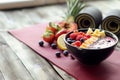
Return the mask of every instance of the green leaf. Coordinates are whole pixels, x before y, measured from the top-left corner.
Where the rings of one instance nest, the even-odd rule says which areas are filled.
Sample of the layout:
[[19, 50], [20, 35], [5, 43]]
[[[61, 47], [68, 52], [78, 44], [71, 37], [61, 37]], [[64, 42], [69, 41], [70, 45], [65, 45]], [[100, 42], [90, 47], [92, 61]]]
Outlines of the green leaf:
[[67, 13], [65, 13], [66, 17], [66, 20], [70, 18], [69, 17], [73, 16], [73, 20], [85, 6], [86, 5], [82, 2], [84, 1], [76, 0], [66, 0], [67, 6]]

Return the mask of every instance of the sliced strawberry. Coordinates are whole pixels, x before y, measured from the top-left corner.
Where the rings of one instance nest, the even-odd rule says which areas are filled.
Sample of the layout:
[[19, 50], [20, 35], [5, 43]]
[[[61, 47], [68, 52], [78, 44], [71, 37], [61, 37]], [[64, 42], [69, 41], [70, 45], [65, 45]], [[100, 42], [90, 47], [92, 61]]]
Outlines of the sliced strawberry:
[[84, 35], [84, 40], [87, 40], [89, 38], [85, 36]]
[[71, 44], [76, 47], [80, 47], [81, 43], [80, 41], [76, 41], [73, 43]]
[[84, 35], [77, 35], [76, 40], [80, 40], [83, 36]]
[[83, 32], [79, 32], [79, 35], [81, 35], [85, 36], [85, 33]]
[[79, 33], [71, 33], [70, 35], [70, 39], [76, 39], [76, 38], [78, 34]]
[[88, 34], [86, 34], [84, 35], [88, 38], [92, 37]]
[[60, 35], [68, 33], [67, 32], [67, 30], [66, 29], [62, 29], [56, 33], [55, 36], [55, 40], [57, 40]]

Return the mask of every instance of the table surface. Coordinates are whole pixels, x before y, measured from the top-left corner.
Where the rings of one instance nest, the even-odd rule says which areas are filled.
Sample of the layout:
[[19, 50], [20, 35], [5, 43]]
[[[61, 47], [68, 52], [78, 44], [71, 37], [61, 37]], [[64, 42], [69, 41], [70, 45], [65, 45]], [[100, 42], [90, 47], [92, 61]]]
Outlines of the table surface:
[[[68, 75], [68, 74], [57, 67], [37, 54], [24, 44], [19, 41], [9, 34], [7, 32], [8, 30], [19, 29], [36, 24], [41, 23], [53, 21], [60, 21], [63, 19], [60, 17], [64, 16], [64, 12], [66, 11], [66, 8], [65, 4], [60, 4], [58, 5], [53, 5], [38, 7], [23, 9], [14, 10], [4, 11], [0, 11], [0, 80], [75, 80], [72, 76]], [[99, 1], [90, 1], [85, 3], [96, 7], [101, 10], [104, 15], [113, 9], [120, 9], [120, 1], [118, 0], [109, 0], [101, 1], [97, 0]], [[119, 42], [116, 48], [118, 51], [120, 47], [120, 43]]]

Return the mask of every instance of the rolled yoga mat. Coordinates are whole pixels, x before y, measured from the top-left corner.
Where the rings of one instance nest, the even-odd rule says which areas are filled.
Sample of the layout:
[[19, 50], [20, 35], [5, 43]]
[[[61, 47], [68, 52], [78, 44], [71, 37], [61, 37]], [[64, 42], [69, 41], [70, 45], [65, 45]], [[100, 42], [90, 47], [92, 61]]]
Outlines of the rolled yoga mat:
[[102, 15], [101, 11], [94, 7], [89, 7], [91, 6], [84, 8], [75, 18], [75, 22], [77, 23], [79, 28], [88, 28], [89, 27], [94, 28], [98, 28], [102, 21]]
[[107, 15], [103, 20], [101, 26], [102, 29], [110, 31], [115, 34], [118, 35], [120, 35], [120, 10], [112, 10], [112, 11], [107, 14]]

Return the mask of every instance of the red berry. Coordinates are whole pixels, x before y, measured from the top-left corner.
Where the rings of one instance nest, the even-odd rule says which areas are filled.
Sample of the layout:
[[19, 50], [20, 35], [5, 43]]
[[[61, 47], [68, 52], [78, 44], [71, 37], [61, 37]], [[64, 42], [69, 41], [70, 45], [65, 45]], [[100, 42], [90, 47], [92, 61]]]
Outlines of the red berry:
[[71, 44], [74, 46], [78, 47], [82, 44], [81, 43], [80, 41], [75, 41], [75, 42]]
[[87, 40], [89, 38], [85, 36], [84, 35], [84, 40]]
[[83, 35], [84, 37], [85, 33], [83, 32], [79, 32], [79, 35]]
[[77, 35], [76, 40], [80, 40], [83, 36], [81, 35]]
[[83, 33], [84, 32], [79, 32], [79, 35], [82, 35]]
[[75, 39], [77, 35], [77, 33], [71, 33], [70, 35], [70, 39]]
[[66, 29], [62, 29], [56, 33], [55, 36], [56, 41], [60, 35], [68, 33], [67, 32], [67, 30]]
[[92, 37], [88, 34], [84, 35], [88, 38]]

